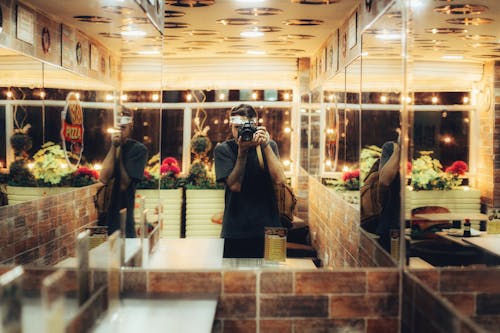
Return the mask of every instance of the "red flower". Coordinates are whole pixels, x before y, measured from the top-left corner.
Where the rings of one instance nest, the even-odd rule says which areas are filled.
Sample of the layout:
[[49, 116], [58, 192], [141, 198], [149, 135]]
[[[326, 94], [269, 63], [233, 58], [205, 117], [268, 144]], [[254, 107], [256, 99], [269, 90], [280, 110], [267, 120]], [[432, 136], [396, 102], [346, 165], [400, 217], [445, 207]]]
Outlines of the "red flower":
[[74, 176], [88, 176], [97, 180], [98, 178], [99, 180], [99, 173], [95, 170], [91, 169], [87, 167], [80, 167], [74, 172]]
[[411, 174], [412, 172], [412, 163], [409, 161], [407, 161], [407, 174]]
[[455, 161], [451, 166], [445, 169], [446, 174], [447, 173], [450, 173], [455, 175], [459, 175], [461, 176], [465, 175], [465, 174], [468, 169], [466, 162], [462, 161]]
[[162, 165], [167, 165], [171, 166], [172, 165], [176, 165], [177, 167], [178, 163], [177, 160], [173, 157], [167, 157], [162, 161]]
[[151, 175], [148, 170], [144, 170], [144, 176], [148, 181], [151, 180]]
[[357, 169], [352, 171], [347, 171], [342, 174], [342, 180], [345, 182], [355, 178], [358, 178], [358, 180], [360, 175], [360, 171], [361, 170]]

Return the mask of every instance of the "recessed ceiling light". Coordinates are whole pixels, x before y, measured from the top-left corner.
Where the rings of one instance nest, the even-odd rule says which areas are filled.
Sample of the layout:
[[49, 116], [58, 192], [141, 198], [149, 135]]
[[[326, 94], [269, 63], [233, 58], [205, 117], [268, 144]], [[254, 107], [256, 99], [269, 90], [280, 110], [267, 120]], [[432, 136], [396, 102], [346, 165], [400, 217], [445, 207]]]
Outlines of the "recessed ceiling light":
[[145, 50], [141, 51], [136, 52], [140, 55], [159, 55], [160, 53], [160, 51], [158, 50]]
[[464, 56], [460, 55], [444, 55], [440, 58], [450, 60], [460, 60], [464, 58]]
[[462, 18], [450, 19], [446, 20], [446, 22], [451, 24], [464, 25], [468, 26], [469, 25], [473, 25], [475, 26], [487, 24], [494, 22], [494, 20], [489, 18], [485, 18], [475, 17], [473, 18], [466, 17]]
[[253, 19], [241, 18], [228, 18], [224, 19], [220, 19], [216, 21], [217, 23], [225, 25], [254, 25], [258, 23], [258, 20]]
[[165, 10], [164, 15], [165, 18], [169, 18], [176, 17], [176, 18], [185, 16], [185, 13], [183, 12], [177, 11]]
[[401, 35], [396, 33], [380, 33], [376, 35], [375, 34], [375, 38], [383, 40], [399, 40], [401, 39]]
[[323, 23], [323, 21], [322, 20], [310, 19], [289, 19], [282, 22], [284, 25], [293, 26], [310, 26], [319, 25]]
[[242, 15], [263, 16], [267, 16], [281, 14], [283, 11], [281, 9], [273, 8], [261, 7], [257, 7], [255, 8], [244, 8], [238, 9], [237, 8], [236, 13]]
[[123, 30], [125, 31], [121, 31], [121, 35], [127, 37], [142, 37], [146, 35], [146, 32], [139, 30]]
[[480, 5], [460, 4], [455, 5], [447, 5], [441, 6], [434, 8], [434, 11], [444, 14], [453, 15], [477, 15], [482, 14], [488, 11], [488, 7]]
[[248, 30], [250, 31], [242, 31], [240, 34], [241, 37], [252, 38], [256, 37], [260, 37], [264, 36], [264, 33], [260, 31], [252, 30]]
[[261, 50], [247, 50], [247, 52], [246, 53], [250, 55], [265, 55], [266, 53], [265, 51]]

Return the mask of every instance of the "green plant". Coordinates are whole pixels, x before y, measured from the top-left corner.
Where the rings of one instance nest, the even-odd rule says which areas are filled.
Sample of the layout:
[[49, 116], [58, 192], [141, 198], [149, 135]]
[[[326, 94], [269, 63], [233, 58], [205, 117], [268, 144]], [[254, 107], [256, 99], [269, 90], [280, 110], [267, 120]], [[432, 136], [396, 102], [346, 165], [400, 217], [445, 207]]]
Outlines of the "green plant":
[[8, 185], [13, 186], [34, 187], [38, 186], [37, 181], [31, 172], [27, 165], [26, 160], [21, 159], [11, 163], [9, 170]]
[[60, 185], [64, 186], [77, 187], [81, 187], [91, 185], [97, 183], [99, 179], [99, 173], [91, 168], [84, 166], [80, 166], [77, 170], [62, 177], [61, 180]]
[[46, 142], [41, 148], [33, 157], [34, 158], [32, 173], [41, 186], [50, 186], [59, 185], [63, 177], [73, 172], [69, 167], [63, 150], [60, 146], [52, 142]]
[[23, 132], [17, 132], [12, 135], [10, 139], [10, 143], [14, 151], [15, 157], [18, 158], [26, 158], [27, 156], [26, 152], [32, 147], [32, 141], [31, 137], [27, 134]]
[[466, 172], [455, 173], [451, 170], [447, 172], [443, 172], [441, 163], [436, 159], [433, 159], [430, 155], [434, 152], [430, 151], [422, 151], [420, 157], [414, 160], [411, 166], [412, 171], [411, 174], [411, 183], [414, 190], [449, 190], [461, 185], [462, 179], [458, 177]]
[[210, 150], [212, 145], [210, 140], [206, 134], [200, 133], [196, 133], [193, 137], [191, 141], [191, 150], [196, 156], [200, 158], [206, 155], [209, 150]]

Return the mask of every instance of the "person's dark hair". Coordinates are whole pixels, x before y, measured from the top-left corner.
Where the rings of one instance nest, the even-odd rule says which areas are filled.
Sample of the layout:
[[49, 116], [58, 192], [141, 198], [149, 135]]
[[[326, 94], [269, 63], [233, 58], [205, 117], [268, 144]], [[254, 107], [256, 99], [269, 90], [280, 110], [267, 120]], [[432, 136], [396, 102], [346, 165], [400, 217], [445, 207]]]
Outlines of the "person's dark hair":
[[241, 104], [231, 109], [230, 115], [233, 116], [240, 115], [238, 116], [243, 116], [249, 118], [255, 118], [257, 117], [257, 113], [254, 108], [250, 105], [246, 104]]

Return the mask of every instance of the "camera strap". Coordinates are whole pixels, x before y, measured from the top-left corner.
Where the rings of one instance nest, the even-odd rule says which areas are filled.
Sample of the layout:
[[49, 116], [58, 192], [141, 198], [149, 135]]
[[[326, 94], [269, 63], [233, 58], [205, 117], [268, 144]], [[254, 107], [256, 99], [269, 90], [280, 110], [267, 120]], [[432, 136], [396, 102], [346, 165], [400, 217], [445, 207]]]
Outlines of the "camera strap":
[[263, 158], [261, 147], [259, 144], [256, 148], [256, 151], [259, 164], [260, 167], [263, 171], [265, 168]]

